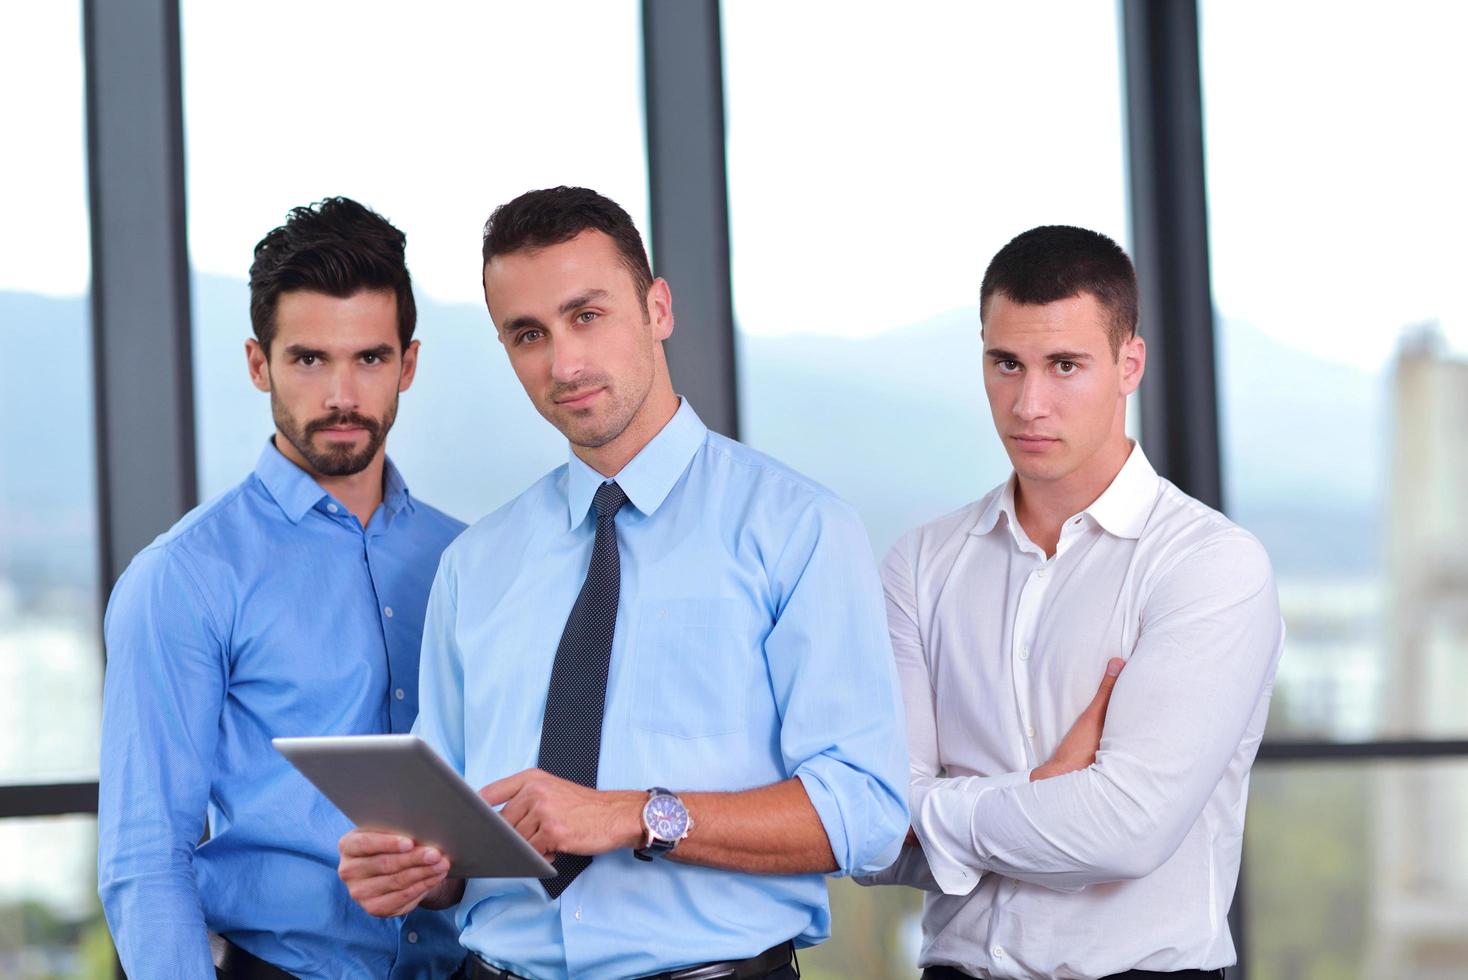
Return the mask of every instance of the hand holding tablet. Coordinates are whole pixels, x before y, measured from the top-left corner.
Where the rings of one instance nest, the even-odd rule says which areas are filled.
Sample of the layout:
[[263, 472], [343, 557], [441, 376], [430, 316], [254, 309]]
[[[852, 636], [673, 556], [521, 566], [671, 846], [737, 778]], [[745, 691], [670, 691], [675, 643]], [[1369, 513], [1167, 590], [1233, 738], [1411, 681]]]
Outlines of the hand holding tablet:
[[275, 738], [272, 744], [363, 832], [356, 838], [384, 848], [392, 846], [382, 833], [409, 838], [417, 845], [437, 850], [450, 861], [447, 874], [453, 877], [554, 877], [556, 870], [423, 741], [412, 735], [368, 735], [304, 738]]

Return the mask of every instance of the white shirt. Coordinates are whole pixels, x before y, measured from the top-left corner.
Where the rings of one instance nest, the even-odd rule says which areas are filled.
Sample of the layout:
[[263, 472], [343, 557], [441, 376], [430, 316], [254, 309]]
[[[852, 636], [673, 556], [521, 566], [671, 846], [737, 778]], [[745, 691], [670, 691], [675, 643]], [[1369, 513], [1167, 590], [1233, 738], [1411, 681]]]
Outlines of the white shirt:
[[[1052, 559], [1030, 541], [1015, 516], [1013, 479], [974, 504], [907, 534], [892, 550], [882, 567], [890, 626], [907, 712], [913, 827], [923, 849], [906, 848], [897, 864], [868, 883], [908, 883], [926, 889], [921, 966], [948, 965], [977, 977], [1094, 978], [1135, 968], [1162, 971], [1218, 968], [1236, 961], [1226, 918], [1238, 876], [1249, 770], [1261, 738], [1284, 633], [1268, 556], [1255, 538], [1157, 475], [1137, 446], [1112, 484], [1091, 506], [1066, 521]], [[1031, 783], [1028, 772], [1046, 761], [1092, 697], [1112, 656], [1128, 661], [1114, 690], [1096, 763], [1086, 770]]]

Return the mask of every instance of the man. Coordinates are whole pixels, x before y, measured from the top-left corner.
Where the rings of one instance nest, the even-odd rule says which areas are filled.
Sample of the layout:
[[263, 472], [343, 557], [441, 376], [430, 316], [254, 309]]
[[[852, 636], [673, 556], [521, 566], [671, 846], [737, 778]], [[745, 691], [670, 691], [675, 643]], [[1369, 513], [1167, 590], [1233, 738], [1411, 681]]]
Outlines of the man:
[[487, 306], [516, 373], [536, 407], [570, 442], [569, 462], [472, 528], [444, 554], [425, 627], [421, 734], [559, 870], [554, 879], [446, 880], [443, 855], [395, 836], [354, 832], [342, 839], [341, 875], [367, 910], [384, 915], [456, 901], [470, 978], [795, 977], [792, 946], [822, 942], [831, 928], [823, 874], [874, 871], [892, 862], [907, 824], [900, 706], [870, 544], [853, 510], [814, 483], [760, 454], [709, 431], [671, 385], [662, 345], [675, 326], [668, 283], [652, 277], [639, 234], [622, 208], [589, 190], [565, 187], [528, 193], [496, 210], [486, 228], [483, 256]]
[[[882, 565], [891, 631], [907, 711], [914, 846], [885, 877], [927, 888], [921, 963], [925, 978], [1219, 977], [1235, 957], [1226, 919], [1238, 873], [1249, 770], [1263, 731], [1283, 633], [1269, 561], [1257, 540], [1157, 475], [1125, 431], [1126, 401], [1143, 377], [1146, 347], [1138, 336], [1135, 272], [1124, 252], [1104, 236], [1077, 228], [1041, 227], [1022, 234], [996, 254], [980, 287], [985, 384], [996, 428], [1014, 467], [1013, 477], [979, 501], [904, 536]], [[1096, 674], [1114, 657], [1127, 663], [1112, 692], [1082, 712]], [[1083, 745], [1045, 761], [1079, 712], [1070, 742], [1091, 740], [1094, 763]]]
[[295, 211], [257, 245], [250, 275], [252, 339], [245, 343], [251, 380], [271, 398], [275, 429], [251, 475], [222, 496], [197, 508], [136, 556], [114, 589], [104, 622], [107, 651], [99, 806], [99, 890], [124, 969], [135, 978], [182, 978], [219, 977], [420, 978], [446, 975], [463, 956], [448, 918], [425, 910], [400, 923], [369, 917], [352, 901], [334, 873], [337, 840], [351, 824], [272, 748], [271, 737], [406, 732], [416, 715], [418, 655], [427, 595], [441, 552], [464, 526], [413, 497], [385, 453], [385, 439], [417, 366], [416, 313], [401, 232], [359, 203], [335, 197]]

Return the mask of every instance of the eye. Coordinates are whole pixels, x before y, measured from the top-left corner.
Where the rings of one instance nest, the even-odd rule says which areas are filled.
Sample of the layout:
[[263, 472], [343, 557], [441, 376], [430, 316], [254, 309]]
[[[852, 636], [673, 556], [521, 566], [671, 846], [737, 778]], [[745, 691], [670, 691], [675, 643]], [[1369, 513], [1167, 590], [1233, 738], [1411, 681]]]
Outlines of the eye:
[[1069, 376], [1077, 372], [1080, 366], [1075, 361], [1062, 360], [1055, 363], [1056, 373], [1062, 376]]
[[514, 342], [517, 346], [528, 343], [532, 343], [540, 339], [542, 332], [539, 328], [529, 328], [516, 334]]
[[318, 359], [317, 359], [316, 355], [306, 354], [297, 358], [297, 363], [303, 366], [308, 367], [314, 366]]
[[1011, 359], [1002, 359], [994, 362], [997, 368], [1001, 374], [1010, 374], [1017, 373], [1020, 369], [1020, 363]]
[[370, 365], [378, 364], [382, 362], [382, 356], [375, 353], [367, 353], [362, 356], [363, 363]]
[[580, 313], [576, 316], [576, 322], [584, 324], [591, 322], [601, 315], [595, 311], [587, 310]]

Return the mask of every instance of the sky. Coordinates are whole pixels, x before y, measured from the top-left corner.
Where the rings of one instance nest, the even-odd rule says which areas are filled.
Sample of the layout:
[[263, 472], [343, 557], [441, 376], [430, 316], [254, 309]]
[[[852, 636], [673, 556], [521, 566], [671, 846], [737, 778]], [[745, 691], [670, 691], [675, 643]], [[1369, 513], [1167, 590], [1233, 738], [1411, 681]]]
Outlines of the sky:
[[[756, 334], [873, 335], [973, 304], [986, 259], [1014, 233], [1045, 221], [1087, 225], [1128, 240], [1121, 70], [1116, 7], [1093, 0], [1015, 3], [726, 0], [724, 25], [734, 296], [740, 330]], [[195, 270], [243, 278], [254, 242], [294, 205], [339, 192], [364, 200], [407, 230], [414, 280], [426, 298], [478, 304], [478, 239], [492, 206], [534, 185], [588, 183], [615, 198], [647, 229], [639, 11], [635, 0], [523, 3], [258, 2], [248, 5], [182, 2], [189, 246]], [[1201, 3], [1210, 228], [1215, 301], [1221, 312], [1317, 355], [1370, 368], [1387, 363], [1401, 327], [1436, 318], [1458, 350], [1468, 351], [1468, 295], [1456, 285], [1468, 253], [1461, 229], [1468, 220], [1468, 149], [1452, 121], [1468, 88], [1468, 66], [1453, 48], [1468, 22], [1462, 7], [1415, 0], [1383, 7], [1361, 3], [1218, 1]], [[0, 288], [63, 295], [85, 291], [88, 277], [80, 7], [65, 2], [25, 6], [26, 31], [0, 31], [0, 130], [8, 134], [0, 201], [11, 231], [0, 243]]]

